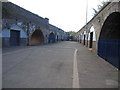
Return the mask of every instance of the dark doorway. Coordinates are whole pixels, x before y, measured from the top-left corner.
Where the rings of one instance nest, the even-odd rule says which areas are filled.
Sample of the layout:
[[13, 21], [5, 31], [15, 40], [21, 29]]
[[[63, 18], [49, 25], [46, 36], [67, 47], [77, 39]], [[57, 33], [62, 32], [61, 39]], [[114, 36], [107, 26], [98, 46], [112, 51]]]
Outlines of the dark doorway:
[[20, 31], [15, 30], [11, 30], [10, 33], [10, 46], [18, 46], [20, 43], [19, 44], [20, 40]]
[[57, 41], [59, 41], [59, 38], [57, 34]]
[[87, 38], [86, 47], [88, 47], [88, 35], [90, 34], [87, 34]]
[[85, 45], [85, 34], [84, 36], [84, 40], [83, 44]]
[[115, 12], [111, 14], [110, 14], [104, 23], [102, 28], [101, 31], [99, 38], [98, 45], [98, 55], [110, 63], [118, 68], [119, 68], [120, 58], [120, 14], [119, 12]]
[[81, 42], [81, 34], [80, 36], [79, 40], [80, 38], [80, 44]]
[[31, 36], [30, 41], [30, 45], [32, 45], [43, 44], [44, 42], [44, 36], [41, 30], [35, 30]]
[[93, 32], [91, 32], [90, 35], [90, 41], [89, 45], [90, 43], [89, 48], [92, 48], [93, 38]]

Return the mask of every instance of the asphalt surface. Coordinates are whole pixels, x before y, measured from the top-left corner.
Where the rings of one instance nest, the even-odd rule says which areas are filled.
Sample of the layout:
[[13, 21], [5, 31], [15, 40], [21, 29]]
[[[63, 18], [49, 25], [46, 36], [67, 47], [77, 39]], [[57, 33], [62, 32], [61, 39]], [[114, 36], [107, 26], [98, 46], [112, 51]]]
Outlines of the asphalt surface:
[[4, 48], [3, 51], [3, 78], [2, 82], [3, 88], [76, 88], [117, 88], [118, 86], [118, 73], [117, 69], [110, 64], [104, 61], [104, 60], [93, 54], [84, 47], [78, 43], [76, 42], [71, 42], [65, 41], [67, 42], [61, 42], [53, 44], [36, 46], [20, 47]]

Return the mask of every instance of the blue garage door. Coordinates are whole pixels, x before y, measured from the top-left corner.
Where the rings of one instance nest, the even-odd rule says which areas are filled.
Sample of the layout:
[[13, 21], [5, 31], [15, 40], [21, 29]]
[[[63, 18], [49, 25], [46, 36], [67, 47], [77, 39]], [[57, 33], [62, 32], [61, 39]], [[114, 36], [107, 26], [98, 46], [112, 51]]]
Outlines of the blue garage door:
[[11, 46], [15, 46], [19, 45], [20, 37], [20, 31], [12, 30], [11, 29], [10, 36], [10, 44]]
[[49, 43], [55, 43], [56, 39], [56, 35], [55, 37], [54, 33], [51, 33], [49, 36]]
[[110, 63], [118, 68], [119, 68], [119, 63], [120, 57], [119, 59], [120, 55], [120, 40], [99, 40], [98, 45], [98, 55]]
[[120, 69], [119, 65], [120, 67], [120, 14], [119, 12], [115, 12], [109, 15], [104, 23], [102, 28], [101, 31], [98, 43], [98, 55], [110, 63], [116, 67]]

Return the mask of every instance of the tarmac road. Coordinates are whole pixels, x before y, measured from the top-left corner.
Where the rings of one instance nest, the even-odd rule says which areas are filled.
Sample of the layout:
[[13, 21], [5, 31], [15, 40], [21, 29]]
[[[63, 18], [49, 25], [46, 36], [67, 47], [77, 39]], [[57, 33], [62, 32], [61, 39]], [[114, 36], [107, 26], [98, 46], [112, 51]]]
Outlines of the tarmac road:
[[[61, 42], [53, 44], [43, 45], [37, 46], [19, 47], [15, 47], [3, 49], [3, 88], [93, 88], [102, 87], [107, 88], [111, 87], [115, 88], [118, 86], [117, 79], [118, 79], [117, 75], [117, 69], [110, 64], [109, 64], [102, 60], [96, 62], [97, 59], [101, 59], [99, 57], [92, 54], [87, 50], [83, 46], [76, 42], [71, 42], [67, 41], [65, 42]], [[102, 63], [102, 67], [106, 68], [106, 70], [103, 70], [102, 75], [96, 74], [100, 69]], [[107, 80], [107, 78], [109, 74], [109, 78]], [[94, 62], [95, 63], [90, 63], [90, 62]], [[105, 77], [103, 78], [100, 77]]]

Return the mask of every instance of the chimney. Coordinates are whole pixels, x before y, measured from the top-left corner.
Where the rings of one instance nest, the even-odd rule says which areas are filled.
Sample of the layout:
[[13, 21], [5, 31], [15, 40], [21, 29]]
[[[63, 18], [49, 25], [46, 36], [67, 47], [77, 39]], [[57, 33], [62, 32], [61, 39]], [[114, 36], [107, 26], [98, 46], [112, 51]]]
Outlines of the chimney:
[[45, 19], [49, 24], [49, 18], [45, 18]]

